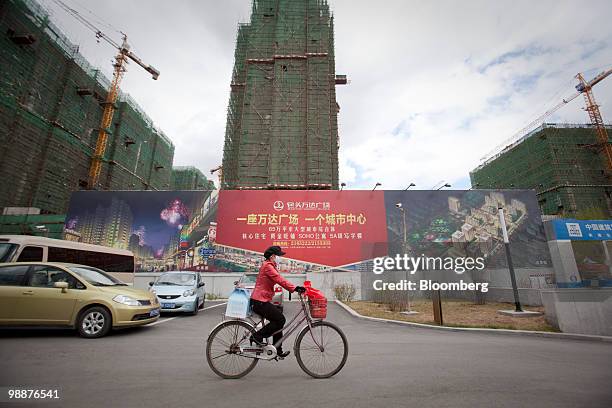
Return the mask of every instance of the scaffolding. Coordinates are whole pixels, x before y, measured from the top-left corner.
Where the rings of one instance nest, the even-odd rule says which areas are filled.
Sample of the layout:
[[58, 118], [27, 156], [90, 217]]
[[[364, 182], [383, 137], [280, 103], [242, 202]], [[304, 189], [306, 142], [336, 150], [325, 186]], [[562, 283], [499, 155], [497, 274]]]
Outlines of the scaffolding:
[[338, 138], [337, 115], [339, 108], [336, 102], [335, 85], [346, 83], [346, 76], [335, 76], [333, 37], [333, 19], [326, 0], [253, 0], [250, 24], [239, 24], [227, 119], [223, 164], [223, 189], [338, 189]]
[[174, 166], [172, 170], [172, 177], [171, 190], [213, 190], [215, 187], [213, 181], [207, 179], [199, 169], [193, 166]]
[[[66, 211], [72, 191], [87, 188], [87, 177], [105, 99], [110, 83], [99, 70], [92, 67], [78, 51], [78, 47], [70, 42], [50, 20], [48, 12], [33, 0], [7, 0], [0, 3], [0, 155], [3, 159], [0, 163], [0, 207], [11, 206], [37, 207], [48, 213], [62, 214]], [[174, 146], [129, 96], [122, 93], [117, 104], [118, 110], [111, 125], [109, 146], [103, 160], [101, 183], [102, 189], [136, 190], [169, 188]]]
[[572, 218], [578, 216], [583, 212], [595, 209], [612, 216], [612, 185], [606, 174], [606, 164], [598, 150], [598, 140], [591, 125], [573, 124], [544, 124], [526, 135], [506, 149], [484, 163], [470, 173], [472, 187], [493, 189], [504, 188], [535, 189], [542, 212], [547, 215], [559, 215]]

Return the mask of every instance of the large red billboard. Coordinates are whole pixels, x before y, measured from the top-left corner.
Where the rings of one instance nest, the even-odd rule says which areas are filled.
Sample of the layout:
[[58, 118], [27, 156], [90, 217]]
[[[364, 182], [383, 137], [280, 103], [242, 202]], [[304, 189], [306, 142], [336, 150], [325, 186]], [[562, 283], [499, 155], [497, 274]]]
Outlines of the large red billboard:
[[335, 267], [354, 263], [387, 254], [387, 233], [384, 196], [383, 191], [319, 191], [314, 194], [310, 191], [254, 191], [248, 192], [227, 190], [220, 192], [218, 215], [219, 228], [217, 234], [217, 244], [260, 252], [270, 245], [278, 245], [285, 249], [289, 258], [327, 266]]
[[505, 208], [507, 225], [514, 252], [513, 259], [517, 267], [537, 267], [551, 265], [536, 197], [533, 191], [520, 190], [420, 191], [381, 191], [265, 190], [259, 191], [217, 190], [208, 191], [82, 191], [73, 194], [65, 229], [83, 242], [128, 249], [134, 253], [138, 271], [195, 270], [206, 272], [256, 272], [261, 264], [263, 251], [271, 245], [280, 245], [288, 254], [278, 263], [282, 273], [305, 273], [322, 271], [367, 269], [368, 261], [380, 256], [404, 254], [415, 257], [484, 257], [488, 265], [503, 267], [505, 260], [501, 230], [499, 226], [498, 207]]

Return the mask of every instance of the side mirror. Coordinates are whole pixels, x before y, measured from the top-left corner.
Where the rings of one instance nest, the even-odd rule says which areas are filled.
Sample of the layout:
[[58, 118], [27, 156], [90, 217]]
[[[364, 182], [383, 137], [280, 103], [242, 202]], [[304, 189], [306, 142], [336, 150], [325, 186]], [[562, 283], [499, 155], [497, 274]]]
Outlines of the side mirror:
[[205, 283], [204, 282], [200, 282], [198, 285], [198, 287], [204, 287], [205, 285]]
[[55, 288], [58, 288], [62, 290], [62, 293], [66, 293], [67, 290], [69, 285], [68, 284], [67, 282], [55, 282], [54, 285]]
[[154, 284], [154, 282], [149, 282], [149, 284], [148, 282], [149, 286], [153, 286]]

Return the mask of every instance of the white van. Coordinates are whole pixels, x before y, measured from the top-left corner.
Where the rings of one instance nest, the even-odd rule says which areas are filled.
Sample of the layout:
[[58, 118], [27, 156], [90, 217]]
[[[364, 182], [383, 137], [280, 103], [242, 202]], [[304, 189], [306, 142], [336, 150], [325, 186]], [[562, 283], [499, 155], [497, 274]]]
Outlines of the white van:
[[134, 273], [134, 254], [128, 250], [112, 248], [98, 245], [35, 236], [19, 235], [0, 235], [0, 263], [11, 262], [55, 262], [79, 264], [95, 267], [107, 272]]

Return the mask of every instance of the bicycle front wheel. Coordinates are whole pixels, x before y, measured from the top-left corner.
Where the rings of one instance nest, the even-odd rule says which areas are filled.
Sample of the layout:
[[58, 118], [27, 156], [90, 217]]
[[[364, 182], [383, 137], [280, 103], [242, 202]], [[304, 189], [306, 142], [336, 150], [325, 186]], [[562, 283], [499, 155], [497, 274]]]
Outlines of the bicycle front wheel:
[[312, 323], [312, 329], [307, 326], [298, 334], [295, 345], [295, 350], [296, 358], [300, 367], [309, 375], [315, 378], [328, 378], [336, 374], [342, 369], [346, 362], [348, 355], [348, 343], [346, 337], [339, 327], [332, 323], [324, 321], [320, 321]]
[[216, 374], [225, 379], [237, 379], [246, 375], [254, 368], [258, 361], [257, 359], [247, 357], [240, 355], [240, 347], [250, 345], [249, 338], [254, 331], [253, 327], [244, 321], [236, 320], [231, 320], [221, 324], [214, 329], [209, 336], [206, 347], [206, 355], [209, 366]]

